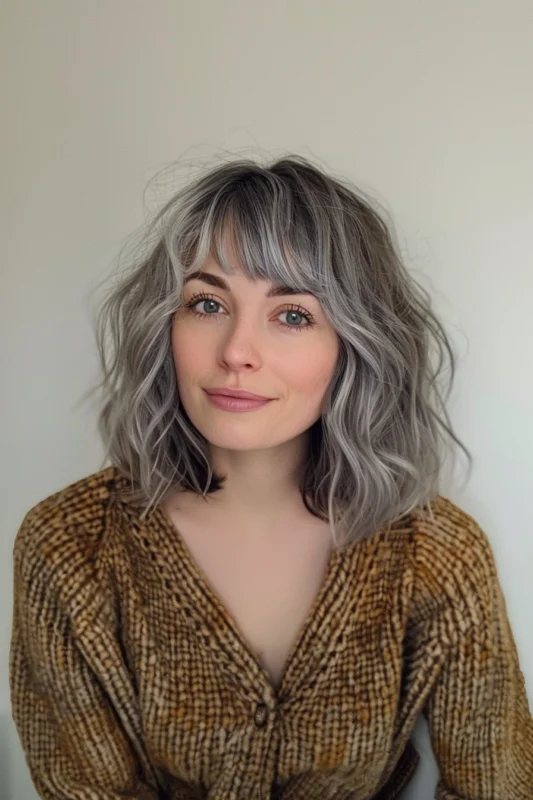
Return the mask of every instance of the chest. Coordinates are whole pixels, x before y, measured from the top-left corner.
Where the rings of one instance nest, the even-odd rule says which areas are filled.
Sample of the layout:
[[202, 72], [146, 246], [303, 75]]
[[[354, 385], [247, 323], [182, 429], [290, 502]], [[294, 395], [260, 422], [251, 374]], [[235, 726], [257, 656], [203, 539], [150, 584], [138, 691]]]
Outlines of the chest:
[[301, 521], [296, 525], [287, 525], [268, 536], [251, 531], [237, 531], [230, 527], [226, 530], [218, 526], [202, 524], [175, 510], [168, 514], [175, 527], [184, 547], [184, 557], [189, 558], [210, 590], [225, 607], [251, 651], [268, 674], [273, 687], [278, 688], [290, 652], [323, 584], [332, 549], [329, 526], [313, 519]]
[[[373, 797], [388, 760], [394, 763], [400, 751], [390, 749], [402, 700], [401, 719], [414, 719], [425, 699], [417, 668], [413, 686], [410, 671], [403, 672], [405, 625], [412, 582], [408, 570], [404, 586], [401, 552], [393, 545], [362, 541], [331, 558], [331, 533], [308, 523], [285, 520], [279, 530], [260, 531], [237, 526], [221, 527], [219, 515], [211, 521], [169, 511], [150, 526], [139, 526], [136, 515], [125, 540], [126, 555], [140, 555], [132, 588], [129, 571], [118, 567], [129, 560], [116, 557], [122, 638], [130, 672], [136, 677], [144, 742], [153, 762], [170, 775], [209, 788], [210, 797], [227, 798], [239, 783], [242, 797], [254, 798], [264, 781], [266, 797], [275, 782], [283, 795], [327, 796], [333, 787], [346, 796]], [[277, 696], [269, 691], [256, 666], [261, 665]], [[247, 645], [247, 655], [230, 629]], [[321, 607], [314, 603], [323, 588]]]

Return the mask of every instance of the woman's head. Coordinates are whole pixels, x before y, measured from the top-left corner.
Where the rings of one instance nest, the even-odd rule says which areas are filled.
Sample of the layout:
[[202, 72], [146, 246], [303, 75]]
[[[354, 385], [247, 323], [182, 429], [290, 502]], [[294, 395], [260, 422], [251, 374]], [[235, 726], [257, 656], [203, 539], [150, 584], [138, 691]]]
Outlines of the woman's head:
[[[241, 468], [253, 479], [256, 465], [261, 476], [265, 469], [276, 472], [275, 484], [290, 476], [282, 493], [276, 488], [276, 501], [293, 490], [293, 477], [306, 459], [309, 429], [321, 416], [325, 396], [334, 374], [339, 352], [338, 337], [317, 297], [288, 285], [275, 284], [262, 278], [251, 279], [236, 253], [229, 252], [229, 262], [220, 254], [230, 272], [222, 268], [211, 254], [202, 262], [202, 272], [187, 275], [183, 290], [182, 303], [174, 316], [171, 332], [171, 341], [180, 402], [189, 420], [210, 445], [210, 454], [216, 470], [226, 472], [228, 463], [213, 455], [247, 451], [251, 457], [241, 462]], [[214, 403], [205, 392], [223, 387], [254, 393], [269, 399], [266, 404], [245, 412], [229, 412]], [[267, 459], [258, 460], [257, 451], [270, 454]], [[259, 495], [266, 487], [257, 485]], [[274, 498], [265, 496], [267, 502]]]
[[[426, 505], [437, 494], [441, 466], [440, 427], [469, 455], [453, 432], [436, 382], [445, 354], [450, 358], [453, 382], [454, 358], [448, 338], [431, 308], [429, 298], [404, 268], [384, 217], [356, 188], [299, 156], [286, 156], [264, 166], [252, 160], [238, 160], [212, 168], [177, 192], [155, 217], [130, 271], [113, 288], [100, 309], [95, 332], [104, 376], [98, 387], [106, 394], [98, 423], [108, 458], [132, 479], [133, 495], [147, 504], [146, 513], [171, 486], [203, 494], [221, 490], [224, 478], [213, 473], [209, 457], [210, 444], [247, 449], [280, 445], [288, 438], [305, 435], [309, 446], [299, 479], [302, 497], [311, 512], [331, 521], [336, 543], [347, 543]], [[203, 389], [215, 386], [236, 387], [275, 398], [266, 406], [249, 414], [219, 414], [204, 397]], [[288, 287], [294, 296], [266, 296], [272, 287]], [[217, 288], [199, 279], [199, 271], [220, 279]], [[431, 345], [438, 349], [439, 366], [431, 367]], [[109, 327], [114, 355], [109, 359], [105, 342]], [[308, 317], [317, 323], [306, 330], [291, 330], [306, 327]]]

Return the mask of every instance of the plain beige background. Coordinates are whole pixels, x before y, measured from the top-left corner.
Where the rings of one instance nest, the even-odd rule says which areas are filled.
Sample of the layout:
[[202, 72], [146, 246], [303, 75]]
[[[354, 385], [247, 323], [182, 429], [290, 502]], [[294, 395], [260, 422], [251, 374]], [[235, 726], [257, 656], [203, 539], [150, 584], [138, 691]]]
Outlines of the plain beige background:
[[[185, 0], [4, 0], [0, 6], [2, 99], [1, 148], [1, 401], [0, 676], [0, 797], [4, 800], [31, 800], [34, 796], [10, 714], [7, 662], [12, 610], [12, 543], [23, 514], [37, 501], [97, 468], [102, 455], [91, 410], [75, 406], [96, 375], [96, 354], [86, 308], [89, 288], [109, 267], [124, 239], [171, 188], [168, 182], [142, 200], [146, 183], [164, 165], [231, 153], [275, 155], [292, 150], [321, 160], [324, 166], [350, 177], [385, 203], [395, 219], [407, 262], [431, 294], [461, 355], [450, 407], [453, 423], [477, 460], [469, 486], [460, 487], [461, 470], [446, 491], [480, 521], [492, 540], [531, 701], [533, 694], [532, 580], [533, 410], [533, 264], [531, 241], [533, 209], [533, 4], [528, 0], [328, 0], [268, 0]], [[423, 723], [415, 734], [423, 764], [405, 795], [410, 800], [429, 800], [438, 776]]]

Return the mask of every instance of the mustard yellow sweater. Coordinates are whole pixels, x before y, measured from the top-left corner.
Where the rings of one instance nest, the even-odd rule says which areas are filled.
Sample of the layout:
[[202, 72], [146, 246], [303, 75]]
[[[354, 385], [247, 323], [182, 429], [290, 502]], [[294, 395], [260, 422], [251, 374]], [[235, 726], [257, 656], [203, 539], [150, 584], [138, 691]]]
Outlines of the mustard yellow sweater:
[[128, 483], [112, 466], [72, 484], [35, 505], [23, 519], [14, 544], [14, 611], [10, 657], [11, 710], [37, 792], [45, 800], [276, 800], [391, 800], [400, 796], [419, 759], [409, 739], [419, 712], [426, 714], [441, 775], [435, 797], [441, 800], [533, 800], [533, 725], [520, 666], [488, 539], [474, 519], [442, 495], [433, 502], [434, 522], [409, 515], [392, 530], [334, 551], [320, 592], [294, 644], [279, 691], [275, 692], [240, 632], [165, 514], [157, 507], [143, 523], [140, 510], [120, 492]]

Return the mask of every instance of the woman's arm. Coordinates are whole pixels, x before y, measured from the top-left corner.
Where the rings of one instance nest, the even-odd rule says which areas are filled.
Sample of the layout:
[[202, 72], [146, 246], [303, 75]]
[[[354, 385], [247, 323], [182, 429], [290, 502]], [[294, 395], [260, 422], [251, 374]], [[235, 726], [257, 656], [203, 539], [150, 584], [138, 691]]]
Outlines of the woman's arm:
[[[39, 520], [30, 521], [26, 516], [15, 542], [14, 555], [14, 604], [9, 667], [12, 713], [33, 783], [40, 798], [53, 800], [158, 800], [155, 777], [148, 777], [141, 765], [105, 685], [94, 673], [79, 646], [69, 614], [65, 612], [50, 565], [51, 556], [45, 554], [45, 548], [32, 541], [32, 528]], [[114, 663], [109, 657], [109, 678], [113, 679]], [[69, 564], [75, 564], [77, 553], [71, 553]], [[69, 553], [62, 553], [64, 559], [69, 559]], [[77, 602], [83, 602], [81, 590]]]
[[[533, 725], [524, 680], [489, 541], [475, 520], [455, 507], [457, 516], [450, 519], [441, 531], [444, 546], [436, 545], [431, 549], [427, 539], [419, 551], [418, 573], [423, 576], [426, 612], [423, 627], [426, 646], [434, 648], [434, 663], [439, 664], [437, 677], [425, 708], [433, 749], [441, 772], [435, 800], [531, 800], [533, 796]], [[461, 530], [452, 526], [461, 522]]]

